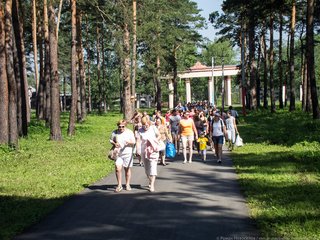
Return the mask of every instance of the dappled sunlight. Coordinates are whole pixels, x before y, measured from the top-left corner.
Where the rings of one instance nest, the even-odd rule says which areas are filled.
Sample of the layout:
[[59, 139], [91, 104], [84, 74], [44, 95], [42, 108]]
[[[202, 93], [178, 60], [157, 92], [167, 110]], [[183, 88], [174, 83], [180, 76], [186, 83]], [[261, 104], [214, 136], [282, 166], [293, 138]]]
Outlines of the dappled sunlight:
[[257, 220], [258, 224], [264, 231], [264, 235], [269, 236], [285, 236], [289, 238], [302, 238], [306, 232], [308, 237], [319, 236], [320, 232], [317, 224], [319, 219], [320, 205], [320, 177], [319, 173], [320, 167], [320, 145], [317, 131], [313, 131], [319, 128], [319, 123], [308, 119], [303, 115], [282, 112], [271, 117], [256, 113], [246, 119], [249, 122], [239, 127], [241, 135], [246, 145], [237, 149], [231, 154], [240, 177], [240, 182], [243, 191], [247, 198], [251, 209], [252, 216]]

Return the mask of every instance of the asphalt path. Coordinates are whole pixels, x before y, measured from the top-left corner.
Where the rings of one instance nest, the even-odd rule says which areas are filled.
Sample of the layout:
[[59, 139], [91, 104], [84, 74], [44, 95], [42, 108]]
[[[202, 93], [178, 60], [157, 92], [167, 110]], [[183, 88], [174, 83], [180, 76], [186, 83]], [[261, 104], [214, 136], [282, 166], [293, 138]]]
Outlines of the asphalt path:
[[259, 233], [253, 220], [249, 218], [249, 212], [244, 198], [240, 191], [235, 171], [228, 152], [224, 150], [224, 158], [222, 164], [217, 163], [212, 152], [208, 151], [207, 162], [203, 163], [199, 155], [195, 153], [192, 163], [182, 164], [182, 154], [169, 161], [167, 166], [158, 165], [158, 175], [155, 185], [156, 191], [152, 193], [148, 191], [148, 182], [144, 172], [144, 168], [139, 166], [135, 161], [132, 174], [132, 191], [123, 191], [115, 194], [116, 181], [115, 174], [111, 174], [100, 181], [88, 187], [84, 191], [68, 200], [65, 204], [59, 207], [38, 224], [34, 226], [15, 238], [19, 240], [29, 239], [46, 240], [93, 240], [97, 239], [110, 240], [150, 240], [154, 239], [175, 240], [227, 240], [258, 239]]

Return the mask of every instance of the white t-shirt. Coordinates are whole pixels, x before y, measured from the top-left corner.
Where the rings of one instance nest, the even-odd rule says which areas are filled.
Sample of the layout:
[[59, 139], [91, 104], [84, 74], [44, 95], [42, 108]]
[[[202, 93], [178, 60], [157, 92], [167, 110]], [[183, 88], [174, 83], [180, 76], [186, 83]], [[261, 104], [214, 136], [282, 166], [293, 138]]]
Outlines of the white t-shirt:
[[222, 120], [220, 118], [219, 121], [215, 122], [215, 121], [213, 122], [212, 127], [213, 131], [212, 129], [213, 136], [220, 136], [224, 135], [223, 130], [224, 124]]
[[120, 156], [122, 155], [131, 154], [132, 152], [132, 146], [126, 146], [127, 142], [135, 142], [134, 132], [129, 129], [127, 127], [122, 133], [118, 132], [118, 130], [113, 131], [110, 139], [112, 140], [115, 138], [116, 138], [116, 142], [119, 143], [120, 147], [121, 147]]

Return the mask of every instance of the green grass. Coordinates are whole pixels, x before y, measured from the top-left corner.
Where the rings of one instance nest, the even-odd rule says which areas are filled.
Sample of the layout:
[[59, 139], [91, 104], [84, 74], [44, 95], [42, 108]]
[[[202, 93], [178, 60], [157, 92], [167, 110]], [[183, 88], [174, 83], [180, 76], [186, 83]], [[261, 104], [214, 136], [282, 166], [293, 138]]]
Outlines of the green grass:
[[[320, 135], [320, 121], [312, 121], [311, 116], [298, 112], [290, 113], [286, 111], [279, 111], [275, 114], [263, 111], [256, 111], [241, 119], [239, 130], [246, 145], [233, 151], [233, 157], [239, 176], [242, 189], [246, 196], [251, 212], [252, 217], [257, 220], [258, 225], [264, 237], [281, 237], [285, 239], [319, 239], [320, 233]], [[62, 119], [63, 142], [49, 142], [49, 131], [42, 122], [32, 121], [28, 138], [20, 140], [18, 151], [11, 151], [4, 147], [0, 147], [0, 239], [10, 239], [27, 227], [37, 222], [69, 197], [81, 191], [86, 186], [100, 179], [113, 171], [113, 163], [105, 158], [106, 153], [110, 146], [108, 140], [111, 132], [115, 127], [115, 122], [121, 118], [121, 115], [109, 113], [103, 116], [90, 115], [85, 123], [77, 125], [76, 137], [66, 137], [68, 116], [63, 114]]]
[[62, 125], [63, 141], [59, 142], [49, 141], [49, 129], [44, 126], [43, 122], [32, 121], [29, 130], [29, 136], [19, 141], [19, 149], [16, 151], [11, 151], [5, 147], [0, 147], [0, 229], [0, 239], [9, 239], [27, 227], [37, 222], [55, 208], [61, 204], [69, 197], [79, 192], [86, 186], [93, 183], [105, 176], [113, 170], [113, 163], [106, 159], [106, 153], [110, 146], [108, 139], [112, 130], [116, 127], [115, 123], [122, 117], [117, 114], [109, 114], [104, 116], [94, 115], [89, 115], [86, 121], [82, 124], [78, 124], [76, 128], [76, 136], [72, 137], [66, 137], [67, 127], [68, 115], [62, 115]]
[[320, 145], [320, 122], [312, 120], [311, 116], [298, 112], [290, 113], [286, 111], [278, 111], [275, 115], [263, 111], [250, 114], [244, 119], [239, 127], [239, 131], [246, 145], [235, 150], [232, 157], [235, 163], [239, 176], [242, 189], [247, 199], [251, 212], [252, 217], [257, 220], [258, 225], [264, 237], [281, 237], [285, 239], [319, 239], [320, 233]]

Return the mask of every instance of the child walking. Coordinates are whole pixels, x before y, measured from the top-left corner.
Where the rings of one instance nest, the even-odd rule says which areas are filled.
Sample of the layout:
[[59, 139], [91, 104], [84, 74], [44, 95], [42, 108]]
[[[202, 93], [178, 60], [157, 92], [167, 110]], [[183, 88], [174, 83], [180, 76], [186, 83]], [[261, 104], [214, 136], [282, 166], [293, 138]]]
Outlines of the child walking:
[[199, 144], [200, 153], [202, 157], [202, 161], [205, 162], [206, 162], [206, 153], [207, 145], [208, 141], [209, 141], [207, 137], [206, 137], [204, 132], [201, 132], [199, 138], [198, 137], [197, 141]]

